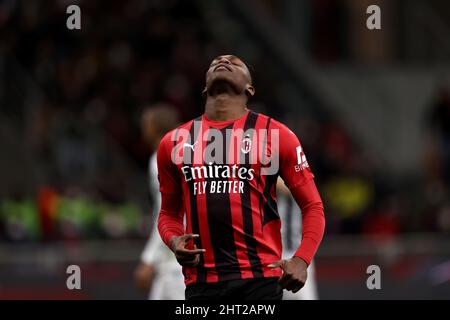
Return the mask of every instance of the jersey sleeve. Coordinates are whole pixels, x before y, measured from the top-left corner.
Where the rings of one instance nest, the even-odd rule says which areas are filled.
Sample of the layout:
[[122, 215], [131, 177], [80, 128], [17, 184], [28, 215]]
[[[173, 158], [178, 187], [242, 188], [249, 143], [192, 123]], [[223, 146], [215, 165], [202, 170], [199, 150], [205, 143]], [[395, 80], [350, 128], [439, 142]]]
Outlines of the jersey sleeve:
[[303, 185], [309, 180], [315, 178], [306, 159], [304, 151], [297, 136], [289, 129], [284, 125], [275, 121], [279, 130], [279, 154], [280, 168], [279, 172], [281, 177], [289, 188], [290, 189]]
[[173, 163], [171, 154], [172, 152], [172, 148], [174, 144], [171, 138], [172, 132], [169, 132], [161, 141], [157, 151], [157, 159], [158, 177], [160, 188], [160, 193], [171, 194], [182, 194], [180, 176], [177, 168], [175, 164]]

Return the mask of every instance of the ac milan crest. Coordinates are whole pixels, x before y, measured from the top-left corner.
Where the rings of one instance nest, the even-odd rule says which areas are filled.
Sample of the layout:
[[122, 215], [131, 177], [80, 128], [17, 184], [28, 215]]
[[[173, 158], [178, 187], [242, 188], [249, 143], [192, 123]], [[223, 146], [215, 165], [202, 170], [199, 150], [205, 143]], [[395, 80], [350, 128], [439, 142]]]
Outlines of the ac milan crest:
[[246, 136], [242, 141], [241, 151], [245, 154], [249, 153], [251, 149], [251, 146], [252, 142], [249, 136]]

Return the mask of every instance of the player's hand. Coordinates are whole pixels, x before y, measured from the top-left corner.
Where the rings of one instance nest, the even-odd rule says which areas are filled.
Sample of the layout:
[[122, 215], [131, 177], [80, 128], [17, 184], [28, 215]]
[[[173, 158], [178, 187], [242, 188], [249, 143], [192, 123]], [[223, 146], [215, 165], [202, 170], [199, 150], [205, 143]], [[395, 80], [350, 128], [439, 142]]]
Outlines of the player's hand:
[[279, 260], [267, 266], [275, 269], [279, 267], [284, 271], [278, 282], [281, 287], [285, 289], [294, 293], [298, 292], [305, 284], [307, 279], [307, 265], [305, 261], [298, 257], [295, 256], [291, 258], [286, 260]]
[[195, 267], [199, 263], [200, 259], [200, 255], [206, 251], [203, 249], [198, 249], [195, 244], [193, 250], [185, 248], [188, 244], [189, 240], [194, 239], [200, 236], [197, 234], [185, 234], [181, 236], [176, 236], [171, 239], [171, 248], [174, 253], [177, 260], [180, 265], [188, 267]]

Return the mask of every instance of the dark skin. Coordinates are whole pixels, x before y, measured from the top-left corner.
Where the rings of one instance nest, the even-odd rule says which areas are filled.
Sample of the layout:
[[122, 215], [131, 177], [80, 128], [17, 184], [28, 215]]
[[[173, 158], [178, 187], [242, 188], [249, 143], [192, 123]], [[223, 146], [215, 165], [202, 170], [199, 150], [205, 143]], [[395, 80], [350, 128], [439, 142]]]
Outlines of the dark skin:
[[197, 234], [185, 234], [181, 236], [174, 236], [171, 240], [171, 248], [174, 253], [176, 258], [180, 265], [187, 267], [195, 267], [199, 263], [200, 259], [200, 255], [206, 251], [203, 249], [198, 249], [195, 244], [193, 249], [188, 249], [187, 247], [190, 241], [200, 236]]
[[224, 55], [216, 58], [212, 61], [206, 75], [206, 85], [204, 92], [206, 95], [205, 112], [206, 118], [216, 121], [224, 121], [236, 119], [244, 115], [246, 111], [246, 105], [249, 97], [255, 94], [255, 88], [252, 86], [250, 73], [246, 65], [238, 58], [232, 55]]
[[[241, 117], [245, 114], [248, 99], [255, 94], [255, 90], [252, 84], [251, 76], [247, 67], [243, 61], [234, 55], [223, 55], [214, 59], [211, 63], [206, 75], [206, 86], [203, 92], [206, 96], [205, 111], [205, 116], [209, 119], [215, 121], [225, 121], [237, 119]], [[295, 256], [289, 259], [276, 261], [267, 266], [273, 268], [281, 268], [283, 273], [279, 280], [279, 284], [282, 288], [297, 293], [304, 285], [307, 278], [307, 263], [300, 258]], [[191, 240], [200, 236], [196, 234], [186, 234], [181, 236], [174, 236], [171, 240], [171, 248], [180, 264], [189, 267], [194, 267], [200, 262], [200, 257], [205, 251], [194, 246], [194, 250], [186, 248]]]

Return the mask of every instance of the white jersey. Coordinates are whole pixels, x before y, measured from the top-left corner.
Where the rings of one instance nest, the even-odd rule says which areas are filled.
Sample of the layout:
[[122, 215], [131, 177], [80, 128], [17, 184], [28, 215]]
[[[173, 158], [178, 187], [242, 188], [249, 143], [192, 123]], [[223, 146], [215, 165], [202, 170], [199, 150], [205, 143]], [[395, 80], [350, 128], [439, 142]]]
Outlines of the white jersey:
[[185, 289], [184, 280], [182, 269], [171, 250], [164, 244], [160, 237], [157, 226], [157, 220], [161, 206], [161, 196], [159, 190], [159, 182], [157, 176], [157, 170], [156, 151], [151, 157], [149, 161], [148, 175], [149, 191], [153, 201], [152, 215], [153, 221], [153, 225], [151, 233], [141, 257], [141, 261], [146, 264], [154, 266], [156, 271], [152, 286], [149, 295], [149, 300], [184, 300], [185, 296], [184, 293]]
[[[281, 226], [283, 251], [282, 258], [287, 259], [292, 257], [298, 248], [301, 241], [301, 229], [302, 227], [300, 209], [291, 195], [287, 195], [280, 192], [277, 196], [278, 211], [280, 215], [282, 228]], [[318, 300], [318, 298], [314, 264], [313, 260], [308, 268], [308, 277], [305, 286], [300, 291], [295, 294], [284, 289], [283, 296], [284, 300]]]

